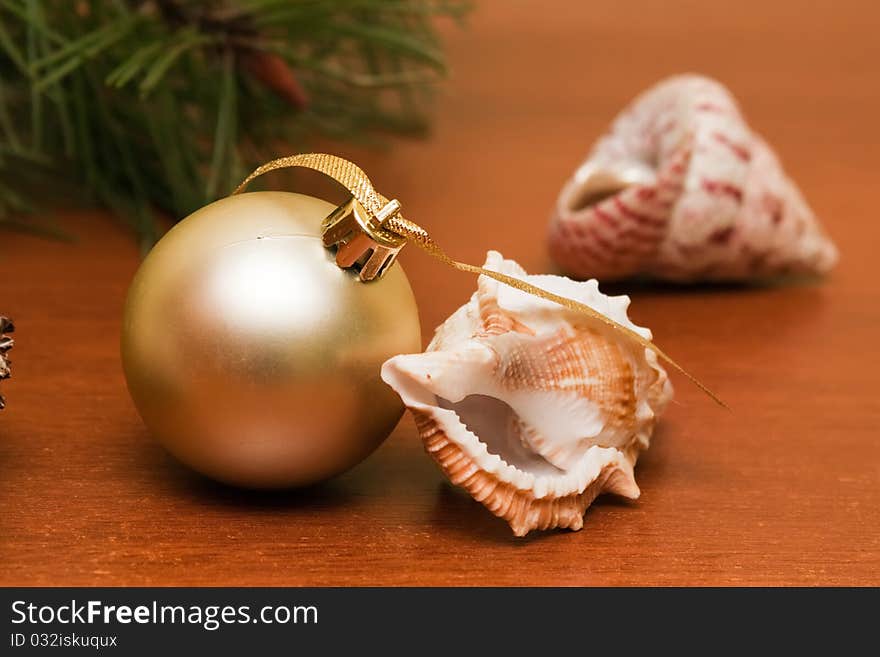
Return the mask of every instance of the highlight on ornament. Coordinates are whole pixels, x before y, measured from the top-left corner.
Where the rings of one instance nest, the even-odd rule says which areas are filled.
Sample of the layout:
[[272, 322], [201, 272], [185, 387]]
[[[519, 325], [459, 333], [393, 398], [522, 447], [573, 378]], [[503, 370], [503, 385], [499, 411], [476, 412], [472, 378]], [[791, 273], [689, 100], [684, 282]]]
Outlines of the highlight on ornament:
[[680, 75], [663, 81], [641, 94], [620, 115], [563, 187], [549, 225], [549, 251], [564, 273], [580, 278], [619, 279], [641, 274], [673, 281], [739, 281], [791, 275], [825, 274], [834, 267], [839, 255], [795, 183], [786, 175], [773, 149], [748, 126], [734, 97], [719, 82], [697, 75]]

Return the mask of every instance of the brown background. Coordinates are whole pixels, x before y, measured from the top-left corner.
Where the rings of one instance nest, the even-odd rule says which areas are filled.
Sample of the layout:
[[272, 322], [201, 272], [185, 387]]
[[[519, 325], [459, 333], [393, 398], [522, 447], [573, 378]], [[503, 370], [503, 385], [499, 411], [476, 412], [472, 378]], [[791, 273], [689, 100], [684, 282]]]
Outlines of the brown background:
[[[117, 352], [120, 306], [138, 257], [132, 239], [103, 213], [65, 212], [64, 221], [81, 239], [71, 246], [17, 234], [0, 234], [0, 310], [18, 320], [14, 378], [4, 386], [10, 407], [0, 416], [0, 583], [121, 585], [462, 584], [880, 584], [880, 463], [877, 342], [880, 306], [877, 281], [880, 66], [875, 2], [817, 2], [481, 2], [466, 31], [447, 30], [454, 73], [438, 104], [435, 135], [427, 142], [406, 143], [385, 154], [340, 151], [358, 158], [385, 193], [394, 195], [459, 258], [478, 263], [490, 245], [534, 271], [549, 270], [542, 240], [546, 219], [558, 189], [617, 110], [637, 92], [666, 74], [690, 70], [711, 74], [730, 85], [756, 128], [772, 141], [842, 250], [842, 263], [823, 284], [759, 288], [630, 288], [633, 319], [652, 328], [659, 343], [718, 391], [735, 411], [724, 413], [679, 377], [676, 398], [636, 472], [643, 495], [635, 504], [604, 498], [588, 512], [584, 531], [537, 533], [522, 541], [476, 503], [445, 485], [406, 418], [379, 452], [349, 474], [315, 490], [274, 495], [245, 493], [204, 482], [177, 465], [147, 436], [126, 394]], [[475, 282], [410, 250], [402, 257], [421, 303], [425, 335], [470, 294]]]

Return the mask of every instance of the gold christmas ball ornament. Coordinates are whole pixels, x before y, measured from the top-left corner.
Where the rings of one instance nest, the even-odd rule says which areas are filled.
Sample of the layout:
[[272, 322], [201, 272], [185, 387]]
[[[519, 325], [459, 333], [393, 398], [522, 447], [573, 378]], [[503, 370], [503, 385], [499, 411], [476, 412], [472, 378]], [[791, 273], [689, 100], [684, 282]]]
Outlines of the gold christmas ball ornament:
[[[196, 211], [167, 233], [144, 260], [132, 283], [125, 306], [121, 348], [125, 376], [136, 407], [152, 435], [178, 459], [204, 475], [236, 486], [270, 488], [308, 485], [339, 474], [362, 460], [386, 438], [401, 416], [404, 407], [395, 392], [380, 380], [380, 366], [393, 355], [420, 351], [421, 341], [416, 303], [406, 275], [393, 257], [402, 244], [376, 244], [359, 258], [340, 240], [337, 252], [326, 247], [328, 227], [336, 220], [336, 239], [343, 240], [342, 229], [353, 221], [370, 221], [357, 201], [338, 208], [320, 199], [287, 192], [258, 192], [230, 196]], [[371, 262], [370, 254], [383, 259]]]

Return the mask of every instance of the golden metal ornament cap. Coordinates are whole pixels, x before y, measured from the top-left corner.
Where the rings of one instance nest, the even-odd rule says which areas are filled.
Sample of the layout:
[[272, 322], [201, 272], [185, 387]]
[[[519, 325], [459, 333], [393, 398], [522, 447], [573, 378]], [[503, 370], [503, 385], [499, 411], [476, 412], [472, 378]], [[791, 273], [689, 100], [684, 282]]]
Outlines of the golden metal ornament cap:
[[400, 214], [401, 205], [396, 199], [388, 202], [374, 215], [368, 212], [359, 201], [353, 197], [336, 209], [322, 221], [322, 238], [324, 246], [328, 248], [336, 247], [336, 264], [342, 268], [354, 268], [358, 270], [360, 280], [366, 282], [379, 278], [390, 268], [400, 251], [406, 243], [406, 238], [383, 228], [386, 221]]

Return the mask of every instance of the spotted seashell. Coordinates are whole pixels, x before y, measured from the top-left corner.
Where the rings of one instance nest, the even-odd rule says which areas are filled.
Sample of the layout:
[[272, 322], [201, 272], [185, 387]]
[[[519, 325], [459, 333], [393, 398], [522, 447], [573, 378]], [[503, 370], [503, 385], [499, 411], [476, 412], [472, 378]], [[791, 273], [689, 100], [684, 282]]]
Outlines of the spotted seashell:
[[721, 84], [699, 75], [682, 75], [665, 80], [640, 95], [617, 119], [562, 189], [549, 228], [549, 253], [565, 273], [580, 278], [618, 279], [640, 274], [676, 281], [717, 280], [743, 280], [791, 274], [820, 274], [828, 272], [837, 261], [837, 251], [794, 183], [786, 175], [770, 146], [747, 126], [732, 95]]
[[[598, 494], [609, 491], [633, 499], [640, 494], [632, 471], [640, 450], [647, 447], [657, 418], [671, 397], [672, 388], [654, 353], [594, 320], [481, 275], [474, 295], [439, 327], [425, 353], [395, 356], [384, 363], [381, 377], [395, 389], [413, 415], [425, 447], [452, 483], [461, 486], [493, 513], [505, 519], [518, 537], [534, 529], [582, 528], [584, 512]], [[627, 318], [628, 296], [603, 296], [596, 281], [577, 282], [560, 276], [530, 276], [516, 263], [490, 251], [484, 266], [586, 304], [650, 340], [650, 330], [636, 326]]]

